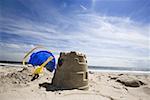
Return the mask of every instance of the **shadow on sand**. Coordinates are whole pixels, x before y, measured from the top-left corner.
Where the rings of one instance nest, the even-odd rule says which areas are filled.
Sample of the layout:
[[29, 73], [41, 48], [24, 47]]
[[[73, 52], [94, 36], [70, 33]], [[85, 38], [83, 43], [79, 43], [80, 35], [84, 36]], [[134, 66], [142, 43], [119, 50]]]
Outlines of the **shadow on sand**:
[[46, 89], [46, 91], [52, 91], [52, 92], [56, 91], [69, 90], [73, 90], [71, 89], [59, 88], [52, 85], [52, 83], [45, 82], [40, 84], [39, 85], [40, 89], [42, 87]]
[[56, 91], [61, 90], [57, 88], [52, 85], [52, 83], [45, 82], [40, 84], [39, 85], [40, 89], [42, 87], [46, 89], [46, 91]]

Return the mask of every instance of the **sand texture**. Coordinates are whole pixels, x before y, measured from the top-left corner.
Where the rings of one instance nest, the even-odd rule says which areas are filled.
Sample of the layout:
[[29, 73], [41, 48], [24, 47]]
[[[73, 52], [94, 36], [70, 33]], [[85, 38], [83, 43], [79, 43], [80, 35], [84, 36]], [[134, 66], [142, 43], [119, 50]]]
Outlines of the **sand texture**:
[[31, 82], [32, 76], [31, 77], [32, 68], [28, 67], [29, 68], [18, 67], [14, 67], [7, 65], [2, 65], [4, 66], [0, 66], [0, 100], [150, 100], [150, 74], [119, 73], [101, 72], [89, 72], [89, 90], [75, 90], [77, 89], [71, 90], [61, 90], [52, 86], [51, 83], [52, 78], [54, 74], [47, 71], [46, 71], [37, 79]]

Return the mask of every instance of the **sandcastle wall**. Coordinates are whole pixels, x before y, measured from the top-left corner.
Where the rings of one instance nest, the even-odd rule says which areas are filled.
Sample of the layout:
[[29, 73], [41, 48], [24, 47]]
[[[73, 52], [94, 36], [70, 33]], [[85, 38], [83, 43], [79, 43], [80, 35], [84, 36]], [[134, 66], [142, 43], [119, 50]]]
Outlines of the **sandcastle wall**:
[[88, 69], [86, 57], [85, 55], [80, 53], [74, 52], [67, 53], [63, 52], [61, 52], [60, 55], [58, 62], [56, 71], [55, 72], [54, 76], [52, 80], [52, 84], [57, 87], [64, 89], [88, 89], [88, 73], [87, 69]]

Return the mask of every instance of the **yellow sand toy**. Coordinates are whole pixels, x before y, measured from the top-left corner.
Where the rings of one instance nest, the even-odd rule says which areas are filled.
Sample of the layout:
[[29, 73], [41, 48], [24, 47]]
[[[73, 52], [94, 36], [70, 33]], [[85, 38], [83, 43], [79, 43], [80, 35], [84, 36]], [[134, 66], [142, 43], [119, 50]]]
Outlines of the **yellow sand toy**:
[[53, 57], [49, 57], [41, 66], [36, 67], [33, 73], [34, 74], [38, 74], [42, 73], [45, 65], [53, 59]]

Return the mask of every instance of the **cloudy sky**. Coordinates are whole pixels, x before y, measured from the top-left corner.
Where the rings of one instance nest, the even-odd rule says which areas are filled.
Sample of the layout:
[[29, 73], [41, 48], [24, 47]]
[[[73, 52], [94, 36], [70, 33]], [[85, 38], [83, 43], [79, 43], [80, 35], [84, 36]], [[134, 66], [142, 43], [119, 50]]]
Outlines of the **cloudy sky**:
[[88, 58], [88, 65], [106, 66], [129, 67], [150, 67], [150, 4], [150, 0], [0, 0], [0, 60], [14, 60], [21, 61], [27, 51], [34, 47], [38, 45], [44, 45], [47, 49], [52, 50], [57, 59], [60, 51], [78, 51], [86, 54]]

